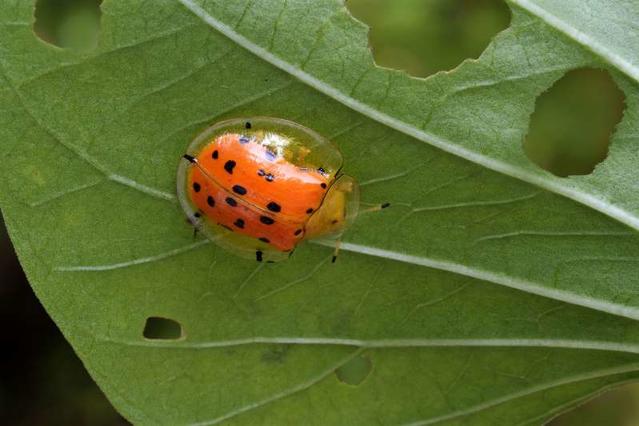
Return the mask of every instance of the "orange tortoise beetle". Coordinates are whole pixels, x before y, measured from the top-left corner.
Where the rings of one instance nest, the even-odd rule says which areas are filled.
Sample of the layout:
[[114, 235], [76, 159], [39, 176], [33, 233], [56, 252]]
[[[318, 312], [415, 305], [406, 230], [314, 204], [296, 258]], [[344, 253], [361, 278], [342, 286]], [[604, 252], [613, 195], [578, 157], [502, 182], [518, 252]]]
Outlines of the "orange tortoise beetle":
[[[319, 238], [336, 241], [335, 260], [341, 235], [357, 216], [359, 208], [359, 187], [354, 178], [340, 173], [343, 161], [339, 150], [330, 142], [312, 130], [288, 120], [264, 117], [226, 120], [208, 128], [191, 143], [178, 170], [178, 198], [191, 223], [216, 244], [243, 257], [249, 257], [261, 261], [279, 261], [287, 258], [301, 241]], [[389, 206], [385, 203], [370, 210], [378, 210]]]

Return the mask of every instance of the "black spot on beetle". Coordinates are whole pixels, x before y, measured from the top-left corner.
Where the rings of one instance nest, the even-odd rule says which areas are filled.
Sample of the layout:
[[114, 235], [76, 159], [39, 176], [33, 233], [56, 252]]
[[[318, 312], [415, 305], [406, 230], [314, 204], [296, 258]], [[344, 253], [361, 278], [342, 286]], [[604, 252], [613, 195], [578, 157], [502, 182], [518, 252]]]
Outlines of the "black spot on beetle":
[[258, 262], [262, 262], [263, 260], [263, 252], [259, 250], [257, 250], [256, 253], [256, 259]]
[[266, 175], [266, 173], [263, 169], [259, 169], [257, 173], [258, 176], [262, 176], [261, 177]]
[[238, 218], [234, 223], [235, 226], [242, 229], [244, 228], [245, 224], [244, 220], [240, 218]]
[[297, 236], [301, 234], [302, 233], [302, 229], [297, 229], [294, 233], [295, 236]]
[[245, 122], [245, 128], [247, 129], [251, 129], [252, 126], [250, 122], [246, 121], [248, 122]]
[[262, 216], [264, 215], [260, 216], [260, 222], [267, 225], [271, 225], [276, 222], [275, 221], [275, 220], [267, 216]]
[[281, 211], [281, 206], [275, 202], [272, 201], [268, 203], [267, 208], [269, 210], [276, 213]]
[[244, 135], [241, 135], [239, 139], [239, 142], [242, 144], [246, 144], [250, 142], [250, 138]]
[[325, 183], [321, 183], [321, 188], [325, 189], [327, 188], [327, 184]]
[[230, 174], [233, 174], [233, 170], [236, 165], [236, 162], [232, 160], [228, 160], [224, 165], [224, 170]]
[[212, 196], [208, 196], [207, 199], [207, 203], [210, 207], [214, 207], [215, 205], [215, 200]]
[[247, 192], [246, 188], [240, 185], [234, 185], [232, 188], [233, 192], [240, 195], [245, 195]]
[[237, 201], [231, 197], [227, 197], [225, 200], [228, 205], [232, 207], [236, 207], [237, 205]]
[[264, 237], [260, 237], [259, 240], [265, 243], [270, 243], [270, 240], [268, 238]]
[[313, 208], [308, 208], [306, 211], [307, 214], [312, 214], [314, 210]]
[[215, 160], [217, 160], [219, 158], [219, 154], [218, 150], [214, 150], [212, 154], [212, 158]]
[[194, 182], [192, 186], [194, 191], [197, 193], [198, 192], [201, 190], [201, 186], [198, 182]]

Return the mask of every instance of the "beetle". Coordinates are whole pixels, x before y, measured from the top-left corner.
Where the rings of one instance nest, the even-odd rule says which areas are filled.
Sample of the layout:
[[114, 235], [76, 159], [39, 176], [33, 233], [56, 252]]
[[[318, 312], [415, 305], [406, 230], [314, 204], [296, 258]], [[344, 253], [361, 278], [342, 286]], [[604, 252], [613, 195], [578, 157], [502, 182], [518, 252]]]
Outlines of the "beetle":
[[[335, 262], [341, 236], [359, 214], [359, 186], [353, 177], [341, 173], [343, 157], [335, 145], [314, 131], [297, 123], [280, 118], [257, 117], [226, 120], [207, 128], [192, 141], [178, 168], [177, 190], [180, 203], [191, 223], [201, 232], [218, 245], [240, 256], [273, 262], [286, 259], [302, 241], [320, 238], [336, 240]], [[373, 209], [389, 207], [387, 202]]]

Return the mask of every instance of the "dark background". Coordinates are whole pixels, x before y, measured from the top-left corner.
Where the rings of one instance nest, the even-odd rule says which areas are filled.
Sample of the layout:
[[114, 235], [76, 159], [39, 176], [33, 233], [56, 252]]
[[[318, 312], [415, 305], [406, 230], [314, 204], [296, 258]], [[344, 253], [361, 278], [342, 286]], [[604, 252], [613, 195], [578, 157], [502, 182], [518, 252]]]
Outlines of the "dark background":
[[0, 217], [0, 322], [3, 326], [3, 344], [0, 353], [0, 425], [124, 425], [129, 424], [117, 414], [92, 380], [71, 348], [38, 301], [27, 282], [6, 234], [4, 224]]

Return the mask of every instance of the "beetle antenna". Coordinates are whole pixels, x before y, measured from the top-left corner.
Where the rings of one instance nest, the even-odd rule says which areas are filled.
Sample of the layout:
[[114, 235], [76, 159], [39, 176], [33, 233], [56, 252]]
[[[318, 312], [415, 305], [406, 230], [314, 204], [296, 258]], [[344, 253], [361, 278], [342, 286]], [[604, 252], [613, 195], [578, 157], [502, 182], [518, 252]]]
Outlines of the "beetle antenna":
[[205, 177], [211, 181], [216, 182], [214, 178], [210, 175], [206, 169], [200, 165], [198, 159], [188, 154], [184, 154], [182, 158], [190, 162], [191, 164], [199, 169]]

